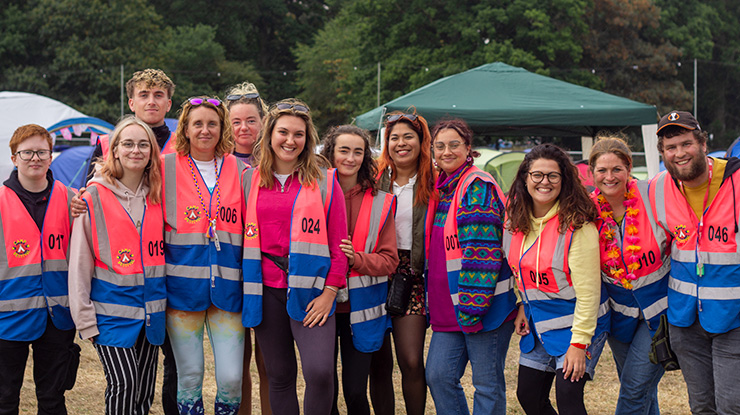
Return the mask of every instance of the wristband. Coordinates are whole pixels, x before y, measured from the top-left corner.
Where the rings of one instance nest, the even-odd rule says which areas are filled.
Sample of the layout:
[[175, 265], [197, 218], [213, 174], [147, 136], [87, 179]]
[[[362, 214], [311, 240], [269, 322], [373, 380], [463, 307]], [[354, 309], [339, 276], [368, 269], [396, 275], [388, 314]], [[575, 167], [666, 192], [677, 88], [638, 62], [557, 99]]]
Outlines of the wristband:
[[588, 347], [588, 345], [579, 343], [571, 343], [571, 346], [584, 350]]
[[332, 291], [336, 294], [338, 291], [338, 289], [332, 286], [326, 286], [324, 287]]

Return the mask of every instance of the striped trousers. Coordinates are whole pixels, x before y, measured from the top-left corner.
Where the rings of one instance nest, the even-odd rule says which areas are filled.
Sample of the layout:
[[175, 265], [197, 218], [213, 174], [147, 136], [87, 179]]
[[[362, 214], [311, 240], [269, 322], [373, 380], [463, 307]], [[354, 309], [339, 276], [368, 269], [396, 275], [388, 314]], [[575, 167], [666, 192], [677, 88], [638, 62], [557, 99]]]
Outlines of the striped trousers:
[[143, 327], [133, 348], [124, 348], [94, 344], [103, 367], [107, 383], [105, 395], [106, 415], [148, 415], [153, 400], [156, 378], [158, 347], [148, 342]]

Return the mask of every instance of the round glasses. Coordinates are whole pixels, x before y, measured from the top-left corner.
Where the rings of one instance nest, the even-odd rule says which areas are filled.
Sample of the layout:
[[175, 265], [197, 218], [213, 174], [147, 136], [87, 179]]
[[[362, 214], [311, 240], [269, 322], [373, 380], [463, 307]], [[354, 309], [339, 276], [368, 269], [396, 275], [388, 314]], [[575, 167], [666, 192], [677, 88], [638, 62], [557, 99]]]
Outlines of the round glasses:
[[549, 183], [554, 184], [561, 182], [562, 176], [560, 173], [556, 172], [545, 173], [540, 171], [533, 171], [528, 173], [531, 179], [535, 183], [541, 183], [546, 176]]

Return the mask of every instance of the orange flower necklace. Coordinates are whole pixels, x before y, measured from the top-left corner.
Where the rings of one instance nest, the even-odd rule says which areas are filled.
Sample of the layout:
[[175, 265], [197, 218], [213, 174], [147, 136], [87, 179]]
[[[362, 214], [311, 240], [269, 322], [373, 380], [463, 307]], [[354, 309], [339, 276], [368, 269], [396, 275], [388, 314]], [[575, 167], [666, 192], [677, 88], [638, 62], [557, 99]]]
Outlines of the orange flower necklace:
[[639, 223], [637, 219], [640, 210], [635, 207], [637, 203], [635, 180], [631, 180], [628, 184], [623, 203], [625, 209], [625, 230], [626, 234], [625, 241], [628, 245], [624, 248], [626, 269], [620, 266], [622, 252], [615, 239], [618, 226], [613, 216], [613, 210], [603, 194], [598, 194], [597, 199], [600, 210], [600, 216], [607, 226], [602, 227], [600, 234], [608, 258], [605, 263], [608, 274], [614, 279], [614, 283], [628, 289], [633, 289], [632, 282], [638, 278], [634, 273], [640, 266], [640, 259], [638, 254], [641, 249], [639, 245], [638, 228]]

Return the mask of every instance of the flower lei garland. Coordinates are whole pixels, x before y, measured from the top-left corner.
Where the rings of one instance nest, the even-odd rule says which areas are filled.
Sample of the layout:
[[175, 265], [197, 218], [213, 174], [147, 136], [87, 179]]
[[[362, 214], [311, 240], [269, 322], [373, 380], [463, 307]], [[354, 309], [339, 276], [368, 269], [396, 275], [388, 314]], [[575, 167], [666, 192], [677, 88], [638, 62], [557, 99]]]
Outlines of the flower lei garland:
[[608, 226], [603, 228], [600, 235], [604, 244], [608, 259], [605, 264], [609, 275], [614, 279], [615, 284], [631, 290], [633, 287], [631, 282], [638, 278], [634, 273], [640, 266], [640, 259], [638, 254], [641, 248], [638, 244], [640, 240], [638, 236], [638, 219], [639, 209], [635, 207], [637, 199], [634, 180], [628, 184], [623, 203], [626, 210], [624, 220], [626, 221], [625, 231], [627, 235], [625, 241], [629, 244], [624, 248], [627, 274], [624, 268], [620, 267], [620, 258], [622, 253], [615, 240], [616, 232], [614, 228], [618, 228], [613, 216], [613, 210], [602, 193], [597, 196], [601, 217]]

